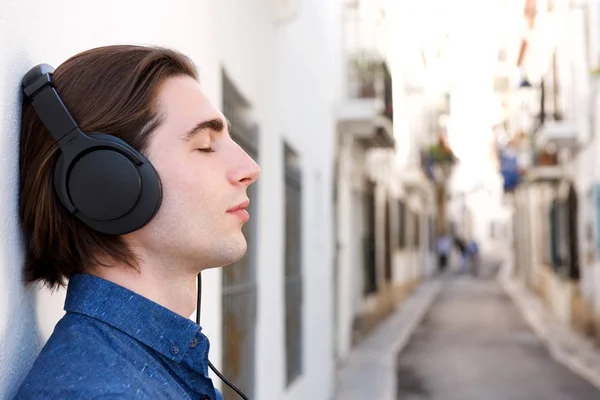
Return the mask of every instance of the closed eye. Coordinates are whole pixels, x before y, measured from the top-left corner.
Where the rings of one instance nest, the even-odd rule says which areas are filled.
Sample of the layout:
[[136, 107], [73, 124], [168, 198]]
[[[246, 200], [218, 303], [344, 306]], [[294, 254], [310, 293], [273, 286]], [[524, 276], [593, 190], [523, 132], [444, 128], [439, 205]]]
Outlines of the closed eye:
[[198, 151], [206, 153], [210, 153], [215, 152], [215, 150], [211, 148], [201, 148], [196, 150], [198, 150]]

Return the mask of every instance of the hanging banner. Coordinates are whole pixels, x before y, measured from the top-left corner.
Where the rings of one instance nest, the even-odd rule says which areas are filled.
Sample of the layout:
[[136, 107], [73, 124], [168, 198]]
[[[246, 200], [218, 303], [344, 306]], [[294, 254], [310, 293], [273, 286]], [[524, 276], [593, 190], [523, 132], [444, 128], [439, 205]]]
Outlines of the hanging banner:
[[513, 191], [520, 182], [520, 172], [518, 164], [518, 158], [516, 153], [510, 149], [504, 149], [499, 151], [499, 156], [500, 172], [503, 178], [504, 183], [503, 185], [504, 191]]

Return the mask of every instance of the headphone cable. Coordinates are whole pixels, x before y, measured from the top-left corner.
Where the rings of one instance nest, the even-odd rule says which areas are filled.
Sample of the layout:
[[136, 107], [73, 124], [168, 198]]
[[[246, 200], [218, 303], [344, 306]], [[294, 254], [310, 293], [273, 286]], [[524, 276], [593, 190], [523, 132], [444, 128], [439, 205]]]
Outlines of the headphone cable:
[[[208, 364], [211, 370], [227, 385], [238, 394], [241, 398], [245, 400], [249, 400], [247, 396], [231, 382], [222, 374], [219, 372], [209, 360]], [[201, 304], [202, 285], [201, 272], [198, 275], [198, 283], [197, 302], [196, 323], [200, 326]]]

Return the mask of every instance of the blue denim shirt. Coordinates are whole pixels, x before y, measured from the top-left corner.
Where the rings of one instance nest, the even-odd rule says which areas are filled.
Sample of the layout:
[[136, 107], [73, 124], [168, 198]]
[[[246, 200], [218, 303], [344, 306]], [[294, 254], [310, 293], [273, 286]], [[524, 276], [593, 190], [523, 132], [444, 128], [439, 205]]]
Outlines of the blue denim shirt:
[[181, 399], [222, 400], [222, 396], [214, 386], [208, 375], [208, 363], [209, 341], [196, 323], [173, 312], [152, 301], [113, 283], [90, 275], [73, 275], [69, 282], [65, 307], [66, 314], [58, 323], [19, 390], [15, 399]]

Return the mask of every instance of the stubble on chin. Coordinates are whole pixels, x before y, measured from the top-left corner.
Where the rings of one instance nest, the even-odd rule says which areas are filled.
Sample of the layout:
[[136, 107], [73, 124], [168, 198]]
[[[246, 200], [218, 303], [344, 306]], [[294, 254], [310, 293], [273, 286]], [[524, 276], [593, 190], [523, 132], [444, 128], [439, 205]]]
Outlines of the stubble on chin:
[[240, 231], [239, 237], [234, 237], [222, 242], [218, 245], [218, 249], [215, 253], [215, 258], [213, 264], [215, 268], [228, 266], [242, 259], [247, 252], [247, 243]]

